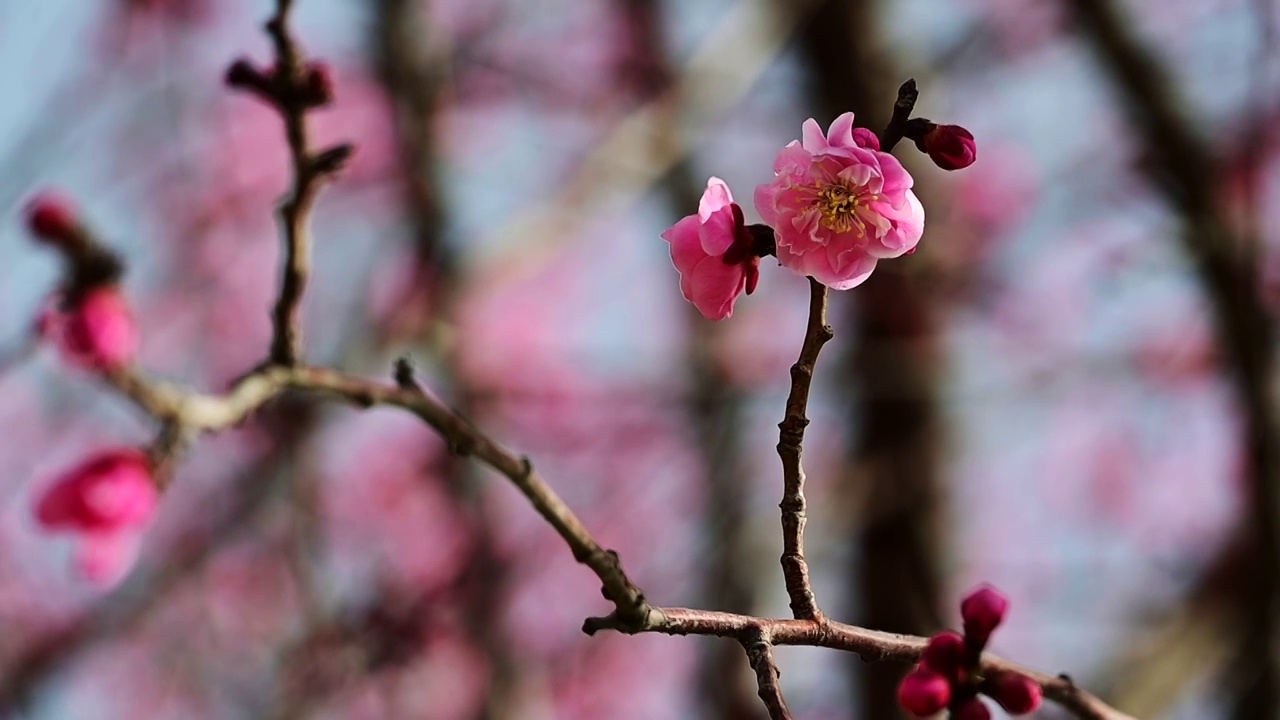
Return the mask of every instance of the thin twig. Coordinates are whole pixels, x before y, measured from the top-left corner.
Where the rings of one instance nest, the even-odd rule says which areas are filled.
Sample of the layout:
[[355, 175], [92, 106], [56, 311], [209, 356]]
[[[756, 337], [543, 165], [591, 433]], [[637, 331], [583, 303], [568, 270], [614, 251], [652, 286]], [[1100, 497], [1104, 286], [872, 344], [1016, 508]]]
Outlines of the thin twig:
[[780, 672], [774, 659], [771, 643], [763, 629], [757, 629], [741, 641], [752, 669], [756, 672], [759, 697], [768, 710], [771, 720], [791, 720], [792, 717], [784, 699], [779, 680]]
[[896, 144], [903, 139], [907, 124], [910, 119], [919, 95], [915, 79], [908, 79], [899, 87], [891, 118], [881, 136], [881, 149], [885, 152], [892, 151]]
[[805, 474], [802, 465], [802, 447], [805, 429], [809, 422], [806, 416], [807, 403], [817, 357], [824, 344], [834, 336], [826, 320], [828, 288], [810, 277], [810, 309], [806, 332], [798, 360], [791, 368], [792, 384], [783, 421], [779, 424], [780, 437], [777, 449], [783, 465], [784, 494], [780, 504], [783, 533], [783, 552], [781, 560], [786, 588], [794, 618], [821, 621], [822, 615], [811, 587], [808, 565], [804, 555], [804, 529], [806, 522], [806, 502], [803, 492]]
[[275, 104], [283, 120], [290, 154], [293, 178], [291, 190], [279, 207], [284, 246], [280, 292], [272, 313], [273, 329], [269, 361], [286, 365], [296, 364], [301, 359], [301, 304], [311, 269], [310, 215], [316, 197], [325, 180], [337, 168], [320, 161], [324, 154], [315, 155], [310, 143], [307, 115], [309, 107], [295, 90], [302, 85], [305, 70], [302, 49], [291, 35], [288, 26], [292, 0], [278, 0], [276, 13], [265, 25], [275, 48], [277, 78], [281, 86], [293, 90], [281, 93]]

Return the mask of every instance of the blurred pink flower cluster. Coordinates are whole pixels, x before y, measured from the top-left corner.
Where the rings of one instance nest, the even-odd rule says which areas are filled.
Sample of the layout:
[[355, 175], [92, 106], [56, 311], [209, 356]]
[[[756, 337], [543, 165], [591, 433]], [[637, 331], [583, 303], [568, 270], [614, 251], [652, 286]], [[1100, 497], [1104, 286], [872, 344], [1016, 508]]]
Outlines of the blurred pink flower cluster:
[[[118, 267], [109, 252], [97, 246], [84, 227], [73, 204], [53, 192], [37, 196], [27, 207], [27, 224], [35, 237], [62, 254], [66, 265], [64, 288], [53, 296], [36, 325], [41, 337], [55, 344], [69, 363], [82, 368], [103, 373], [116, 371], [132, 362], [138, 346], [138, 334], [131, 310], [117, 284]], [[150, 523], [158, 497], [149, 459], [138, 449], [126, 448], [100, 452], [58, 477], [39, 495], [34, 508], [38, 524], [51, 531], [70, 531], [80, 537], [75, 560], [80, 574], [98, 585], [113, 585], [131, 566], [138, 550], [140, 533]]]
[[157, 501], [157, 492], [147, 456], [137, 449], [125, 448], [101, 452], [61, 475], [42, 492], [35, 505], [36, 519], [42, 527], [52, 531], [66, 531], [79, 535], [76, 563], [79, 571], [87, 580], [102, 585], [114, 584], [130, 567], [138, 551], [140, 534], [151, 521]]

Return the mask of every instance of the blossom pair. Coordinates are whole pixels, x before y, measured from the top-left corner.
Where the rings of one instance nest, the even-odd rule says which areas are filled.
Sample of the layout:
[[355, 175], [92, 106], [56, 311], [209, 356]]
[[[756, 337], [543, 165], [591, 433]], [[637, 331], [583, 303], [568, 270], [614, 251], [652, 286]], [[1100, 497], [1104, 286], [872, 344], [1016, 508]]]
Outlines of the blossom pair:
[[929, 717], [949, 708], [952, 720], [990, 720], [990, 710], [979, 698], [980, 693], [989, 696], [1010, 714], [1019, 715], [1034, 711], [1042, 703], [1041, 687], [1031, 679], [1012, 671], [998, 671], [982, 674], [981, 655], [993, 631], [1000, 625], [1008, 611], [1009, 600], [993, 588], [983, 585], [965, 597], [961, 604], [964, 634], [944, 631], [932, 637], [922, 654], [920, 664], [902, 680], [898, 692], [899, 702], [906, 711], [918, 717]]
[[[923, 234], [924, 210], [911, 189], [914, 181], [894, 156], [881, 151], [877, 137], [865, 128], [855, 128], [852, 112], [838, 116], [825, 135], [813, 118], [804, 123], [801, 139], [784, 146], [774, 164], [775, 179], [755, 189], [755, 207], [776, 239], [773, 251], [781, 265], [799, 274], [809, 276], [834, 289], [848, 289], [865, 281], [880, 260], [911, 252]], [[747, 244], [743, 212], [722, 180], [712, 177], [704, 191], [698, 214], [683, 218], [661, 236], [670, 243], [673, 262], [680, 273], [683, 296], [711, 320], [730, 317], [736, 299], [745, 290], [749, 295], [758, 281], [760, 249]]]
[[[745, 225], [743, 213], [724, 181], [712, 176], [702, 197], [697, 214], [684, 217], [661, 235], [669, 242], [673, 264], [680, 273], [682, 294], [710, 320], [729, 318], [739, 294], [753, 292], [758, 282], [760, 256], [774, 253], [781, 265], [839, 291], [855, 287], [869, 277], [879, 261], [913, 252], [923, 233], [924, 209], [912, 190], [914, 180], [897, 159], [881, 149], [879, 138], [868, 129], [855, 127], [853, 112], [840, 115], [824, 134], [813, 118], [804, 122], [801, 138], [785, 146], [775, 159], [773, 180], [756, 188], [753, 203], [766, 225]], [[958, 169], [973, 163], [977, 153], [971, 133], [955, 125], [937, 125], [922, 119], [908, 123], [908, 135], [940, 168]], [[773, 242], [760, 242], [759, 235], [771, 234]]]

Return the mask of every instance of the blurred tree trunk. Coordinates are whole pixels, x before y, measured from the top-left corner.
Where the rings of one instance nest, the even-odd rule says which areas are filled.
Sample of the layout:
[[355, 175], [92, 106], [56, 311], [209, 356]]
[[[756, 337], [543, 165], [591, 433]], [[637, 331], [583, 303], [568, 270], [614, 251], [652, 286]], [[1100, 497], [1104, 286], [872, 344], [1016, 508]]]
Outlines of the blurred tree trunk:
[[[693, 426], [706, 482], [704, 545], [702, 551], [703, 583], [699, 590], [702, 606], [750, 615], [755, 608], [755, 590], [744, 536], [750, 474], [742, 458], [742, 395], [714, 357], [722, 326], [710, 323], [691, 305], [685, 305], [685, 318], [688, 325], [686, 364], [689, 374], [687, 413]], [[616, 70], [620, 85], [638, 104], [653, 101], [672, 89], [674, 72], [662, 33], [662, 5], [654, 0], [616, 0], [629, 40], [620, 50]], [[742, 720], [758, 717], [762, 712], [748, 664], [738, 644], [714, 639], [704, 643], [696, 684], [703, 717], [715, 720]], [[703, 187], [685, 158], [663, 177], [660, 184], [677, 216], [696, 210]], [[672, 102], [664, 116], [667, 134], [679, 132], [676, 122], [679, 108]]]
[[[938, 353], [935, 319], [930, 297], [911, 281], [925, 255], [906, 261], [881, 263], [866, 284], [840, 297], [858, 329], [854, 347], [842, 363], [843, 385], [856, 393], [853, 410], [855, 436], [849, 440], [850, 456], [841, 507], [853, 508], [849, 575], [849, 604], [858, 623], [888, 631], [925, 634], [938, 630], [940, 585], [935, 527], [939, 516], [938, 459], [940, 428], [936, 396]], [[886, 125], [898, 84], [906, 78], [892, 69], [889, 56], [873, 45], [878, 23], [876, 3], [830, 0], [822, 4], [803, 31], [802, 46], [810, 66], [817, 101], [814, 114], [824, 126], [842, 112], [855, 111], [858, 124], [878, 131]], [[854, 657], [851, 673], [863, 681], [862, 707], [855, 717], [880, 718], [900, 717], [895, 688], [905, 668], [884, 662], [865, 666]]]
[[[392, 103], [403, 190], [403, 209], [409, 219], [414, 255], [413, 281], [404, 288], [407, 297], [395, 305], [404, 312], [382, 327], [381, 346], [417, 339], [434, 351], [437, 375], [442, 378], [453, 406], [466, 416], [473, 415], [476, 394], [455, 367], [452, 348], [443, 346], [441, 330], [455, 323], [455, 303], [464, 284], [459, 259], [444, 239], [444, 212], [437, 181], [439, 171], [435, 127], [449, 63], [439, 50], [427, 18], [428, 5], [410, 0], [376, 0], [373, 45], [380, 78]], [[473, 553], [454, 599], [459, 605], [467, 631], [487, 657], [490, 672], [486, 704], [477, 713], [478, 720], [499, 720], [519, 717], [518, 667], [500, 630], [507, 569], [496, 551], [491, 524], [474, 466], [452, 455], [441, 455], [432, 474], [442, 479], [474, 532]]]
[[1225, 682], [1227, 691], [1236, 693], [1232, 716], [1241, 720], [1280, 717], [1280, 537], [1280, 421], [1276, 408], [1274, 329], [1257, 291], [1259, 239], [1233, 227], [1221, 203], [1222, 153], [1203, 140], [1157, 53], [1142, 42], [1120, 7], [1108, 0], [1069, 0], [1064, 4], [1074, 15], [1082, 35], [1119, 94], [1136, 136], [1146, 149], [1142, 171], [1182, 220], [1181, 247], [1193, 264], [1211, 309], [1244, 425], [1244, 443], [1247, 496], [1244, 524], [1246, 575], [1241, 579], [1237, 610], [1248, 628]]

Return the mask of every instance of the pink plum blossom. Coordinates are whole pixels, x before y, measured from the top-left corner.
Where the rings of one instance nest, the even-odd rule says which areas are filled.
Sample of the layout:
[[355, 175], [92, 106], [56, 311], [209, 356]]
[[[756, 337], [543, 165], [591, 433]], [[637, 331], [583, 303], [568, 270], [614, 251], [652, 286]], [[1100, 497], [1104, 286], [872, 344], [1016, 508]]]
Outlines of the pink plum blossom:
[[851, 288], [867, 280], [879, 259], [898, 257], [913, 250], [923, 233], [924, 209], [912, 191], [913, 179], [894, 156], [879, 151], [874, 134], [853, 127], [854, 115], [846, 112], [834, 121], [825, 137], [814, 119], [804, 122], [801, 141], [792, 141], [779, 154], [774, 164], [775, 180], [756, 189], [755, 198], [756, 209], [777, 234], [777, 256], [781, 264], [799, 274], [811, 277], [837, 291]]
[[105, 450], [60, 476], [38, 496], [34, 509], [37, 522], [47, 530], [68, 531], [80, 536], [75, 561], [79, 573], [89, 581], [102, 586], [114, 584], [132, 564], [138, 553], [140, 532], [150, 523], [157, 501], [157, 492], [147, 456], [136, 448]]
[[57, 345], [65, 358], [73, 364], [90, 369], [104, 371], [119, 368], [132, 361], [138, 346], [138, 333], [131, 309], [117, 286], [109, 285], [91, 289], [65, 307], [55, 306], [46, 311], [39, 324], [43, 335]]
[[718, 320], [730, 317], [737, 297], [744, 292], [751, 294], [756, 288], [759, 278], [759, 256], [754, 252], [751, 232], [747, 229], [741, 207], [735, 203], [728, 187], [720, 178], [711, 177], [700, 201], [698, 213], [684, 217], [660, 236], [670, 243], [673, 264], [680, 273], [682, 294], [708, 319]]

